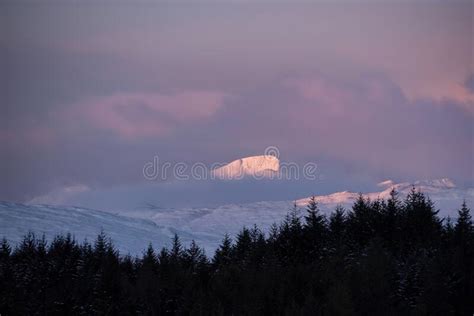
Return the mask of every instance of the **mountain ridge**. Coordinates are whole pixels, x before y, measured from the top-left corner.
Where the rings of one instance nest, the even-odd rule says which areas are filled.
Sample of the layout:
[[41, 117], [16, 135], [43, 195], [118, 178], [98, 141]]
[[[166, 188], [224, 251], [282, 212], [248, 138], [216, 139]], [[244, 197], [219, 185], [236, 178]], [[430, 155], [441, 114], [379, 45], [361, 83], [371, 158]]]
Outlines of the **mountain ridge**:
[[[49, 240], [59, 233], [73, 233], [79, 241], [85, 238], [92, 242], [102, 229], [114, 242], [121, 253], [140, 254], [150, 241], [157, 247], [168, 245], [172, 236], [177, 233], [185, 244], [193, 239], [210, 253], [216, 250], [226, 232], [233, 237], [244, 226], [250, 227], [257, 224], [265, 233], [273, 223], [279, 223], [293, 206], [294, 201], [285, 200], [283, 201], [266, 201], [246, 203], [226, 204], [214, 207], [195, 208], [191, 207], [171, 208], [150, 206], [140, 209], [136, 209], [118, 213], [71, 206], [32, 205], [8, 202], [0, 202], [0, 237], [5, 237], [13, 243], [21, 241], [22, 237], [31, 230], [39, 234], [45, 234]], [[412, 184], [408, 182], [396, 183], [389, 180], [383, 182], [382, 191], [362, 194], [372, 200], [380, 198], [386, 199], [392, 189], [396, 189], [402, 199], [414, 186], [425, 193], [435, 202], [435, 207], [441, 209], [440, 216], [457, 216], [456, 210], [460, 208], [462, 201], [466, 200], [470, 207], [474, 201], [474, 188], [458, 189], [452, 180], [442, 179], [417, 181]], [[360, 194], [348, 191], [342, 191], [315, 197], [323, 213], [330, 214], [338, 204], [349, 210]], [[295, 200], [302, 213], [310, 197]]]

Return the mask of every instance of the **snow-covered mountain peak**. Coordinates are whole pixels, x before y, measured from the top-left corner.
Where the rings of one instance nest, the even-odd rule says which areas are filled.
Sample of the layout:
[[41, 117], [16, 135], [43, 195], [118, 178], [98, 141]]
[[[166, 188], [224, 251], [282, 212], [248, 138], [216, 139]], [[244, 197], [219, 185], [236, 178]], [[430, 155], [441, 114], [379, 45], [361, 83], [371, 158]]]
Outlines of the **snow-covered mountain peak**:
[[259, 156], [253, 156], [239, 159], [231, 162], [219, 168], [212, 170], [213, 174], [216, 178], [223, 179], [241, 179], [245, 177], [249, 177], [264, 178], [269, 177], [279, 171], [279, 160], [277, 157], [270, 155], [263, 155]]
[[[445, 200], [453, 199], [454, 200], [461, 200], [464, 198], [468, 198], [472, 195], [472, 191], [457, 190], [454, 182], [447, 178], [426, 180], [417, 181], [413, 183], [408, 182], [396, 183], [390, 179], [376, 184], [384, 190], [362, 194], [366, 197], [372, 200], [389, 198], [392, 189], [395, 189], [402, 197], [406, 195], [414, 188], [430, 195], [436, 199]], [[359, 193], [347, 191], [342, 191], [326, 195], [316, 196], [316, 201], [322, 205], [333, 207], [339, 204], [348, 207], [358, 198]], [[310, 198], [304, 198], [296, 201], [298, 206], [306, 206]]]

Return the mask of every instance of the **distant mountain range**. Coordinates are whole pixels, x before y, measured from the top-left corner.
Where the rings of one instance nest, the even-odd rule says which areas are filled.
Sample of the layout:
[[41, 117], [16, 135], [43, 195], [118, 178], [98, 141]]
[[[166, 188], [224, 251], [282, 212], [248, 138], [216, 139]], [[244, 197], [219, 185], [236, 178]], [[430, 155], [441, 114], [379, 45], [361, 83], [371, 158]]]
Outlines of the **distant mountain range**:
[[[151, 241], [156, 248], [169, 244], [170, 239], [176, 232], [187, 245], [193, 238], [211, 254], [219, 244], [224, 234], [234, 235], [244, 226], [250, 227], [255, 224], [265, 231], [274, 223], [279, 223], [295, 203], [303, 210], [308, 201], [307, 197], [293, 201], [267, 201], [251, 203], [222, 205], [217, 207], [193, 208], [162, 208], [151, 206], [140, 209], [131, 210], [117, 214], [84, 208], [65, 206], [33, 205], [5, 202], [0, 202], [0, 237], [5, 236], [10, 242], [17, 243], [29, 230], [44, 235], [50, 240], [55, 234], [71, 232], [79, 240], [87, 239], [93, 241], [101, 229], [110, 236], [121, 253], [140, 254]], [[414, 183], [395, 183], [389, 180], [380, 183], [381, 191], [363, 194], [373, 200], [378, 198], [386, 199], [394, 187], [402, 199], [414, 186], [424, 192], [435, 202], [435, 206], [441, 210], [439, 215], [456, 217], [456, 211], [464, 200], [472, 207], [474, 199], [474, 188], [460, 189], [448, 178], [428, 181], [418, 181]], [[338, 204], [349, 209], [360, 193], [344, 191], [316, 197], [322, 211], [329, 214]], [[264, 165], [262, 170], [267, 170], [268, 165]], [[244, 160], [240, 164], [245, 165]]]

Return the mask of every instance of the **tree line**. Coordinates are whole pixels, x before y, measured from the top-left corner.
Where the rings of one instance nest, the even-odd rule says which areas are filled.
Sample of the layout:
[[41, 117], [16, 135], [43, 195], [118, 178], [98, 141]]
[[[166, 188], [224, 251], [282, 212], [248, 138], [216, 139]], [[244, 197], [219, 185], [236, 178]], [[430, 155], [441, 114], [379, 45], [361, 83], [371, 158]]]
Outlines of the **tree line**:
[[70, 235], [58, 236], [49, 243], [30, 232], [14, 249], [4, 238], [0, 246], [0, 315], [355, 315], [473, 315], [474, 308], [474, 230], [469, 208], [464, 202], [459, 210], [457, 219], [440, 218], [434, 205], [426, 195], [414, 189], [402, 200], [394, 190], [387, 200], [369, 200], [360, 195], [349, 211], [338, 206], [328, 217], [321, 212], [315, 198], [311, 198], [305, 210], [300, 210], [295, 206], [279, 225], [274, 224], [265, 234], [258, 227], [244, 228], [232, 240], [227, 234], [212, 257], [207, 257], [202, 249], [194, 242], [185, 248], [177, 235], [173, 238], [171, 246], [158, 251], [150, 244], [141, 257], [121, 256], [104, 233], [100, 233], [94, 243], [79, 243]]

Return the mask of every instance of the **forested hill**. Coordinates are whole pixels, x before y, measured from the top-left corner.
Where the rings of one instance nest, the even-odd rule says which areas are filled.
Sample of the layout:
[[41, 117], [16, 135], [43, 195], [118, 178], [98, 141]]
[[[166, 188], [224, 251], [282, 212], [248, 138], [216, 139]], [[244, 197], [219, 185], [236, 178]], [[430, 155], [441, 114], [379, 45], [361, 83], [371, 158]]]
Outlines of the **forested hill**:
[[155, 250], [151, 244], [140, 258], [120, 256], [105, 234], [100, 234], [93, 244], [76, 242], [71, 236], [59, 236], [50, 243], [29, 233], [13, 250], [5, 239], [0, 248], [0, 314], [7, 315], [260, 315], [396, 315], [404, 314], [429, 315], [471, 315], [474, 311], [474, 230], [468, 206], [460, 201], [459, 215], [455, 221], [440, 218], [433, 203], [422, 193], [413, 190], [403, 200], [394, 192], [385, 200], [369, 201], [360, 196], [349, 211], [338, 207], [328, 216], [319, 210], [316, 200], [310, 199], [305, 211], [291, 210], [279, 225], [274, 225], [266, 235], [257, 227], [245, 228], [232, 240], [227, 235], [213, 256], [207, 258], [198, 244], [183, 245], [176, 235], [171, 247]]

